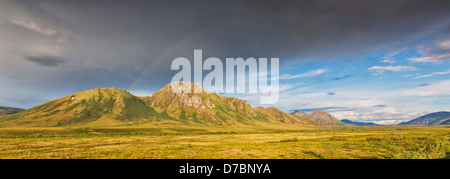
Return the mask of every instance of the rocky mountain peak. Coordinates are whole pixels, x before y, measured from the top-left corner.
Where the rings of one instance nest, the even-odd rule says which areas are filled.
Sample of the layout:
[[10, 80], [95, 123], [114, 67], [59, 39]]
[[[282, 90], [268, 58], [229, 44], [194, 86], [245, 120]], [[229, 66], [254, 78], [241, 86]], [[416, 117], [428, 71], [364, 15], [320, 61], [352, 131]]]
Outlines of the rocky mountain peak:
[[332, 115], [326, 112], [317, 109], [315, 110], [309, 114], [308, 114], [304, 112], [296, 112], [292, 113], [292, 114], [312, 121], [318, 124], [323, 125], [344, 125], [344, 123], [339, 120]]

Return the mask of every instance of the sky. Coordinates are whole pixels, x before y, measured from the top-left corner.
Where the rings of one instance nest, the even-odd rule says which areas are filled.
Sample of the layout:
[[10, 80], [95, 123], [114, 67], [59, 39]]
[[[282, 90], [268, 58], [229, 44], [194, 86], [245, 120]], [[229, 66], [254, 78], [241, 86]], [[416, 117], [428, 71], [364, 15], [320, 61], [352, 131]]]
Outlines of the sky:
[[[280, 58], [280, 98], [278, 103], [272, 105], [286, 112], [302, 111], [310, 112], [316, 108], [328, 112], [340, 119], [387, 124], [393, 124], [413, 119], [427, 113], [450, 110], [450, 2], [446, 0], [404, 0], [388, 1], [360, 0], [268, 1], [264, 0], [244, 1], [217, 0], [213, 1], [200, 0], [184, 1], [164, 0], [158, 1], [70, 0], [0, 0], [0, 105], [27, 108], [81, 91], [101, 87], [115, 87], [127, 90], [136, 95], [150, 95], [169, 83], [176, 71], [169, 70], [172, 60], [178, 57], [192, 59], [194, 49], [202, 49], [204, 57], [216, 57], [223, 60], [228, 57]], [[225, 94], [249, 100], [254, 107], [260, 105], [257, 96]]]

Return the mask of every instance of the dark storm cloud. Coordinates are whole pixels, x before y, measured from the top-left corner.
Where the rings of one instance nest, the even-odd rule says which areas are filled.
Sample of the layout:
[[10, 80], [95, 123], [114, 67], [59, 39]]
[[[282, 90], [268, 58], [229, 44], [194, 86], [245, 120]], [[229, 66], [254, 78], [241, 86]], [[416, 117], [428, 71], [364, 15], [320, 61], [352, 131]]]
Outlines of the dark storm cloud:
[[48, 55], [41, 56], [37, 56], [25, 55], [24, 58], [25, 59], [32, 62], [36, 63], [42, 66], [47, 66], [52, 67], [60, 65], [60, 64], [65, 62], [65, 60], [60, 57]]
[[[384, 45], [418, 39], [424, 36], [439, 34], [446, 31], [448, 27], [449, 7], [449, 1], [385, 1], [381, 3], [373, 1], [285, 1], [277, 4], [273, 1], [259, 1], [254, 3], [250, 1], [223, 3], [220, 7], [210, 3], [207, 9], [200, 9], [193, 5], [186, 9], [182, 8], [175, 15], [165, 16], [171, 18], [181, 16], [188, 21], [195, 20], [195, 26], [188, 24], [182, 25], [180, 29], [185, 31], [177, 31], [178, 41], [169, 43], [171, 48], [167, 52], [160, 56], [161, 66], [169, 66], [172, 59], [179, 56], [184, 56], [192, 59], [193, 49], [203, 49], [204, 58], [212, 56], [223, 59], [227, 57], [279, 57], [283, 66], [287, 61], [304, 60], [328, 60], [333, 58], [362, 56]], [[172, 76], [172, 72], [165, 71], [161, 68], [156, 67], [150, 77], [161, 73], [165, 76]], [[195, 16], [195, 14], [205, 14], [206, 18]], [[189, 14], [190, 10], [194, 10], [198, 13]], [[168, 34], [164, 32], [160, 34]]]
[[[113, 42], [106, 45], [114, 49], [116, 44], [125, 44], [130, 43], [149, 53], [149, 60], [155, 60], [159, 57], [169, 61], [174, 57], [192, 55], [194, 49], [204, 49], [205, 56], [230, 57], [240, 56], [245, 57], [280, 57], [282, 61], [295, 60], [325, 60], [338, 57], [361, 55], [381, 45], [406, 39], [412, 36], [428, 35], [428, 33], [438, 33], [448, 28], [449, 2], [444, 0], [440, 1], [416, 1], [412, 0], [388, 1], [369, 1], [365, 0], [351, 1], [344, 1], [188, 1], [52, 1], [55, 7], [60, 8], [60, 18], [69, 20], [78, 31], [94, 39], [107, 40]], [[437, 32], [427, 31], [432, 28]]]
[[[175, 72], [170, 70], [170, 64], [173, 59], [180, 56], [192, 59], [194, 49], [202, 49], [204, 58], [214, 56], [223, 60], [227, 57], [279, 57], [281, 63], [303, 60], [326, 60], [342, 57], [356, 57], [365, 55], [373, 50], [389, 44], [415, 40], [429, 36], [447, 33], [449, 28], [450, 0], [399, 0], [395, 1], [355, 0], [330, 1], [326, 0], [302, 1], [266, 1], [262, 0], [248, 1], [203, 1], [197, 0], [189, 1], [167, 0], [155, 1], [133, 0], [127, 1], [105, 0], [12, 0], [0, 2], [0, 35], [3, 39], [0, 45], [0, 70], [9, 76], [28, 75], [36, 81], [42, 81], [41, 86], [58, 86], [63, 79], [47, 80], [49, 75], [55, 78], [69, 77], [78, 88], [90, 88], [99, 82], [121, 88], [127, 88], [133, 83], [135, 88], [155, 91], [169, 82]], [[58, 50], [55, 56], [49, 57], [22, 54], [33, 54], [33, 48], [45, 46], [45, 52]], [[40, 73], [30, 73], [40, 70], [41, 66], [52, 66], [51, 70]], [[23, 58], [37, 64], [32, 67], [22, 64]], [[7, 24], [28, 30], [13, 30]], [[11, 71], [8, 66], [26, 66]], [[351, 76], [345, 76], [331, 80], [341, 80]], [[23, 84], [17, 87], [26, 88], [27, 83]], [[10, 54], [18, 54], [16, 58]]]
[[[222, 57], [227, 56], [257, 56], [280, 57], [282, 61], [291, 60], [323, 60], [345, 56], [361, 55], [383, 44], [397, 41], [416, 35], [436, 23], [441, 23], [448, 15], [447, 9], [442, 7], [448, 6], [448, 2], [400, 1], [390, 2], [386, 1], [382, 3], [371, 1], [285, 1], [277, 5], [274, 0], [254, 3], [245, 2], [237, 3], [247, 11], [245, 12], [230, 9], [228, 17], [225, 21], [218, 20], [218, 25], [214, 25], [210, 28], [192, 38], [192, 46], [202, 48], [213, 55]], [[226, 5], [219, 8], [228, 9], [231, 5]], [[220, 7], [214, 6], [209, 6], [213, 9]]]

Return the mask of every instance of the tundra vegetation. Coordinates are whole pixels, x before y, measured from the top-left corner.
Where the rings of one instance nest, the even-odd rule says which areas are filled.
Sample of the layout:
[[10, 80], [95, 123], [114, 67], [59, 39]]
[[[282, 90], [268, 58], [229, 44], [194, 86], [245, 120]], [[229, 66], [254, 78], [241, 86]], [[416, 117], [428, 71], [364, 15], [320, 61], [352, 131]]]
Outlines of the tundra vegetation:
[[449, 141], [450, 127], [446, 126], [433, 127], [417, 126], [407, 126], [335, 127], [326, 127], [318, 129], [312, 129], [298, 130], [249, 128], [195, 127], [191, 126], [187, 127], [171, 126], [162, 127], [156, 126], [149, 126], [138, 128], [125, 127], [118, 128], [0, 128], [0, 158], [136, 158], [159, 159], [171, 158], [180, 159], [201, 159], [205, 158], [232, 159], [240, 158], [257, 159], [294, 159], [298, 158], [317, 159], [365, 158], [386, 159], [431, 159], [450, 158], [450, 148]]

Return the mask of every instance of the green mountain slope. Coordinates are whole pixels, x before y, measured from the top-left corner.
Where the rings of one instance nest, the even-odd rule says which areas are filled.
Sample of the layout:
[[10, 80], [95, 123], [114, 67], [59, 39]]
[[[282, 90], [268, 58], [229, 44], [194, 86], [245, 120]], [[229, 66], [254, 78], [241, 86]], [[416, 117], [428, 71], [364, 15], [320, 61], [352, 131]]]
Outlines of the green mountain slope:
[[270, 107], [266, 108], [259, 106], [255, 108], [255, 109], [263, 114], [268, 117], [268, 118], [277, 120], [284, 123], [298, 124], [309, 125], [314, 125], [314, 122], [313, 122], [302, 117], [297, 116], [286, 113], [274, 107]]
[[23, 111], [24, 109], [12, 107], [0, 106], [0, 115], [7, 115], [17, 113]]
[[[219, 126], [282, 126], [315, 127], [315, 125], [305, 119], [285, 113], [275, 108], [264, 108], [260, 107], [254, 108], [246, 101], [233, 97], [226, 97], [219, 94], [209, 92], [202, 87], [202, 93], [173, 93], [171, 87], [171, 83], [150, 96], [144, 97], [136, 97], [124, 90], [113, 88], [100, 88], [81, 92], [45, 103], [30, 109], [14, 114], [0, 117], [0, 126], [31, 126], [35, 127], [58, 126], [105, 126], [158, 124], [159, 125], [167, 124], [184, 125]], [[195, 84], [188, 83], [176, 82], [186, 87], [194, 87]]]
[[48, 102], [16, 114], [5, 116], [0, 118], [0, 122], [6, 125], [37, 126], [47, 126], [80, 125], [101, 121], [105, 123], [120, 123], [134, 121], [138, 121], [144, 119], [155, 119], [158, 114], [141, 99], [132, 95], [124, 90], [113, 88], [99, 88], [81, 92], [68, 96]]

